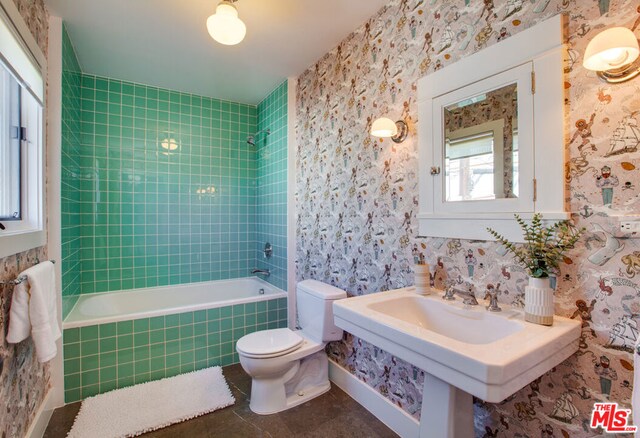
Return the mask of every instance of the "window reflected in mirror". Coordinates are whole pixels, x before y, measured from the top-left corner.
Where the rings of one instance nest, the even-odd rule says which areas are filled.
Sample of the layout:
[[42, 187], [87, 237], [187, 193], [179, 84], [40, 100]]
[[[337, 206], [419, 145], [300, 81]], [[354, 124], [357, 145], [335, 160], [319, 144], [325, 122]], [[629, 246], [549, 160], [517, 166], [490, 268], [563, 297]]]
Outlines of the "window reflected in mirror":
[[445, 149], [444, 147], [445, 179], [445, 196], [446, 202], [468, 201], [518, 197], [518, 141], [517, 84], [513, 84], [448, 105], [444, 109]]

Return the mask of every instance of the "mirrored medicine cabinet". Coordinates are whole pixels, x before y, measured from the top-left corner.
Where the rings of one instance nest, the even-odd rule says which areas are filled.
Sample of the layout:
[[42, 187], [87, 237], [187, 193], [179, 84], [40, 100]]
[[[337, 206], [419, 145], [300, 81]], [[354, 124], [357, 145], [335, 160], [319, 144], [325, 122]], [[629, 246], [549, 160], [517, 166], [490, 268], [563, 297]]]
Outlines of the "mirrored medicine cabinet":
[[548, 20], [426, 76], [418, 81], [419, 133], [419, 184], [420, 194], [419, 231], [421, 236], [492, 240], [485, 228], [491, 227], [515, 241], [523, 241], [513, 213], [529, 219], [535, 212], [541, 212], [546, 220], [566, 220], [563, 172], [565, 160], [564, 136], [563, 15], [558, 15]]

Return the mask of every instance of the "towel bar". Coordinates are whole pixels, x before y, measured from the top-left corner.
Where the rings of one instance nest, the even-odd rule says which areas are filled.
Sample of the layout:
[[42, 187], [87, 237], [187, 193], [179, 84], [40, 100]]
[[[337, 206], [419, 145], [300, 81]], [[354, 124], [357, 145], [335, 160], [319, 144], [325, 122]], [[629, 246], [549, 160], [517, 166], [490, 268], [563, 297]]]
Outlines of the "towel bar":
[[[16, 285], [21, 283], [27, 280], [27, 277], [25, 276], [21, 276], [13, 280], [0, 281], [0, 285]], [[53, 263], [55, 263], [55, 261], [53, 260], [49, 260]]]

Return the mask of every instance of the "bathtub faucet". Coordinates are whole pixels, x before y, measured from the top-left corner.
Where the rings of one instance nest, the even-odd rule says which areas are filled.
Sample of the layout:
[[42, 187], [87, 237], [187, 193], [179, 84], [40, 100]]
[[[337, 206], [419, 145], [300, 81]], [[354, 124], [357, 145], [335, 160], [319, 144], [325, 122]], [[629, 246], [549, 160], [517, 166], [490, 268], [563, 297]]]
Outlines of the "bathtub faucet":
[[271, 275], [269, 270], [267, 268], [266, 270], [260, 269], [254, 269], [250, 272], [253, 274], [260, 274], [266, 276], [264, 277], [268, 277]]

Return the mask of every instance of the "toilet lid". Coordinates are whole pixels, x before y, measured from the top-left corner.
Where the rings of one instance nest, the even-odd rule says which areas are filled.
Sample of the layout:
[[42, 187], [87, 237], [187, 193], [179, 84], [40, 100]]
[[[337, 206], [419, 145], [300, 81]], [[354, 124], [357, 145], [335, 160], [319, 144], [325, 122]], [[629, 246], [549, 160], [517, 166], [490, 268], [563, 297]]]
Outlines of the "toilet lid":
[[244, 336], [238, 340], [236, 347], [238, 351], [253, 356], [271, 355], [285, 351], [290, 351], [296, 348], [302, 344], [303, 338], [293, 331], [287, 328], [275, 329], [258, 331]]

